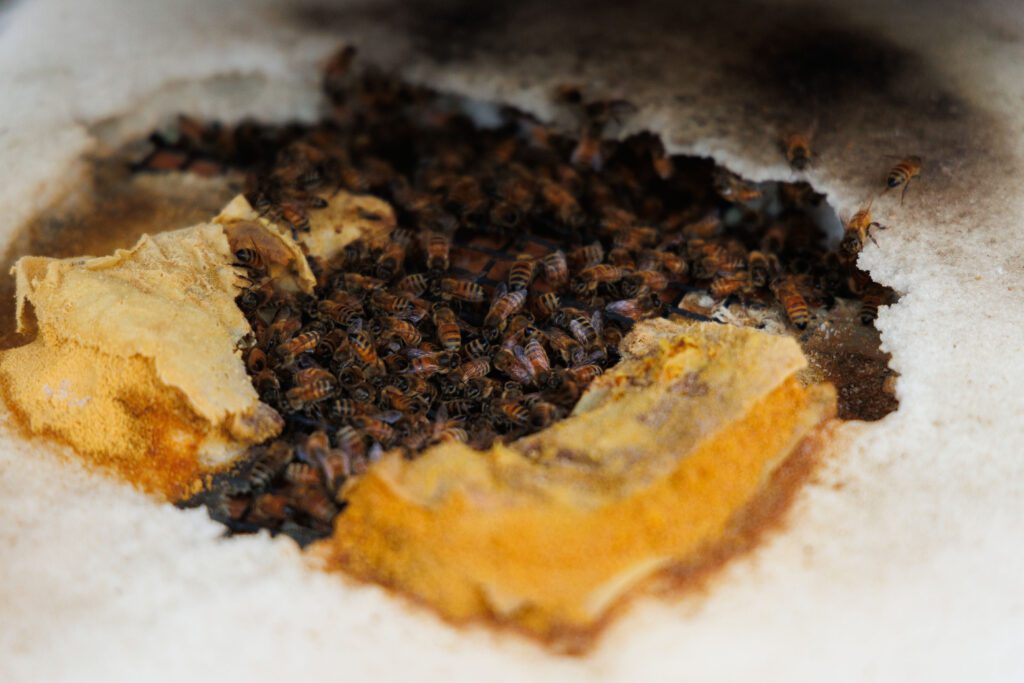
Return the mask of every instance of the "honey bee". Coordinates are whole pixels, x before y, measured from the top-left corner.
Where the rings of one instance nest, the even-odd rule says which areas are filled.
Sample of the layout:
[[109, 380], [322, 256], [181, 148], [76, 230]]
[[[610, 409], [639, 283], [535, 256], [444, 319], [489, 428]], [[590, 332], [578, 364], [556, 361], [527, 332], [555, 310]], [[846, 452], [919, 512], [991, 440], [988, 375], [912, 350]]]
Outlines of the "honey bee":
[[530, 418], [529, 411], [522, 405], [512, 400], [504, 400], [497, 403], [495, 415], [502, 417], [510, 423], [514, 425], [522, 427], [528, 424]]
[[329, 371], [323, 368], [316, 366], [312, 366], [295, 371], [292, 376], [292, 380], [295, 385], [304, 385], [320, 380], [335, 381], [334, 375]]
[[870, 239], [877, 244], [870, 232], [872, 228], [885, 229], [881, 225], [873, 221], [871, 215], [871, 202], [867, 206], [857, 211], [848, 222], [839, 249], [848, 256], [854, 256], [861, 251], [867, 239]]
[[487, 210], [488, 201], [481, 188], [478, 180], [470, 175], [460, 177], [447, 188], [446, 202], [455, 208], [464, 220], [471, 222], [480, 222]]
[[319, 467], [329, 492], [335, 494], [343, 483], [352, 473], [351, 463], [346, 451], [339, 449], [332, 449], [326, 432], [318, 430], [308, 436], [304, 445], [304, 449], [310, 462], [316, 463]]
[[484, 320], [485, 326], [493, 328], [500, 327], [504, 325], [510, 316], [518, 312], [523, 306], [527, 298], [526, 292], [522, 290], [508, 292], [496, 298], [493, 302]]
[[272, 527], [277, 527], [285, 518], [287, 514], [288, 501], [283, 495], [272, 493], [266, 493], [253, 500], [247, 520], [256, 524]]
[[303, 484], [294, 486], [289, 497], [292, 504], [307, 515], [315, 522], [324, 526], [329, 525], [340, 511], [321, 486], [317, 484]]
[[449, 257], [451, 245], [451, 241], [449, 237], [443, 234], [431, 231], [425, 231], [423, 235], [423, 245], [427, 260], [427, 266], [430, 272], [435, 273], [439, 273], [446, 272], [449, 268]]
[[476, 412], [478, 404], [474, 400], [464, 399], [453, 399], [443, 402], [444, 409], [449, 415], [456, 416], [467, 416]]
[[530, 284], [533, 278], [535, 270], [535, 260], [524, 254], [520, 254], [510, 268], [508, 275], [508, 286], [510, 290], [525, 290]]
[[523, 355], [532, 369], [532, 374], [543, 382], [551, 369], [550, 360], [546, 351], [538, 336], [535, 336], [528, 340], [523, 351]]
[[442, 371], [446, 372], [452, 368], [452, 361], [450, 355], [436, 352], [425, 351], [418, 349], [409, 349], [405, 352], [410, 356], [410, 363], [408, 372], [419, 376], [428, 377]]
[[234, 253], [235, 261], [233, 265], [246, 271], [249, 280], [255, 282], [268, 276], [269, 266], [261, 251], [254, 246], [237, 249]]
[[801, 292], [796, 280], [793, 276], [785, 276], [776, 280], [772, 284], [773, 293], [785, 310], [790, 322], [799, 329], [805, 329], [810, 321], [810, 314], [806, 300]]
[[490, 360], [484, 357], [479, 357], [467, 361], [458, 366], [452, 373], [452, 378], [457, 382], [464, 383], [470, 380], [485, 377], [490, 371]]
[[254, 347], [248, 351], [246, 358], [246, 366], [249, 374], [254, 375], [258, 374], [267, 368], [267, 358], [265, 352], [258, 347]]
[[605, 258], [605, 254], [603, 246], [600, 242], [596, 241], [591, 244], [574, 249], [569, 255], [569, 259], [576, 268], [585, 268], [601, 264]]
[[469, 440], [469, 434], [464, 428], [450, 426], [446, 426], [435, 433], [434, 441], [443, 443], [446, 442], [457, 442], [464, 443]]
[[605, 309], [609, 312], [637, 321], [649, 316], [656, 310], [654, 303], [660, 308], [660, 301], [654, 294], [646, 297], [638, 297], [610, 302], [606, 305]]
[[286, 468], [284, 474], [285, 480], [292, 484], [299, 485], [318, 485], [320, 482], [320, 476], [315, 467], [309, 464], [301, 462], [292, 462]]
[[737, 175], [720, 168], [716, 168], [714, 176], [714, 186], [717, 193], [724, 199], [731, 202], [744, 203], [760, 199], [763, 195], [763, 191], [754, 184], [746, 181]]
[[338, 448], [351, 457], [365, 455], [366, 451], [366, 445], [364, 435], [354, 427], [350, 425], [344, 425], [336, 433], [336, 441]]
[[561, 417], [562, 411], [553, 403], [546, 401], [539, 401], [530, 408], [530, 425], [535, 429], [542, 429], [550, 425], [556, 421]]
[[663, 180], [669, 180], [674, 175], [675, 171], [674, 162], [671, 156], [667, 154], [663, 144], [660, 140], [655, 139], [651, 147], [651, 163], [657, 177]]
[[574, 382], [578, 385], [587, 385], [597, 377], [603, 374], [603, 370], [599, 365], [593, 364], [586, 364], [579, 366], [565, 369], [563, 372]]
[[248, 483], [252, 489], [257, 490], [265, 489], [269, 484], [281, 474], [293, 457], [293, 451], [291, 447], [281, 441], [276, 441], [266, 448], [260, 450], [250, 465], [246, 477]]
[[577, 364], [581, 362], [585, 356], [585, 350], [582, 345], [571, 336], [556, 328], [551, 328], [545, 332], [545, 337], [549, 344], [552, 350], [557, 352], [564, 362], [568, 364]]
[[533, 377], [532, 368], [526, 363], [522, 362], [511, 349], [505, 348], [501, 348], [494, 356], [493, 361], [493, 365], [495, 369], [511, 378], [515, 381], [522, 384], [528, 384], [533, 382]]
[[418, 297], [423, 295], [427, 290], [429, 286], [429, 282], [425, 275], [421, 274], [412, 274], [404, 277], [395, 285], [396, 289], [403, 292], [406, 292]]
[[308, 405], [320, 402], [332, 396], [336, 389], [336, 382], [333, 378], [319, 378], [294, 387], [286, 392], [286, 399], [291, 407], [296, 410]]
[[790, 165], [795, 169], [799, 171], [804, 171], [811, 161], [812, 154], [809, 140], [809, 136], [805, 133], [794, 132], [787, 135], [783, 138], [782, 143], [786, 158]]
[[301, 354], [315, 350], [320, 341], [321, 337], [320, 333], [315, 331], [308, 331], [296, 335], [287, 341], [278, 345], [275, 349], [277, 353], [285, 363], [289, 363], [293, 361], [295, 357]]
[[376, 276], [381, 279], [387, 281], [391, 280], [401, 269], [405, 259], [405, 253], [406, 249], [403, 241], [394, 238], [388, 242], [378, 259], [376, 266]]
[[568, 265], [565, 253], [560, 250], [556, 250], [544, 256], [541, 261], [546, 282], [556, 289], [562, 286], [568, 281], [569, 277]]
[[439, 281], [439, 292], [442, 297], [449, 298], [471, 303], [478, 303], [484, 301], [486, 297], [485, 290], [479, 284], [465, 280], [450, 278], [444, 278]]
[[393, 443], [396, 438], [396, 432], [388, 423], [382, 420], [366, 416], [359, 416], [352, 421], [354, 425], [372, 439], [377, 441], [386, 447]]
[[582, 223], [585, 216], [576, 199], [572, 194], [559, 184], [550, 180], [542, 180], [539, 185], [539, 194], [544, 203], [553, 213], [560, 222], [571, 228], [579, 227]]
[[363, 365], [369, 368], [374, 368], [380, 365], [380, 360], [375, 347], [373, 339], [367, 331], [363, 330], [357, 330], [349, 333], [349, 346]]
[[901, 186], [903, 187], [901, 194], [901, 206], [904, 199], [911, 180], [920, 174], [922, 166], [922, 159], [918, 156], [911, 156], [902, 160], [892, 167], [888, 173], [886, 179], [886, 187], [883, 191], [883, 193]]
[[553, 292], [546, 292], [535, 300], [535, 307], [541, 318], [546, 318], [559, 308], [559, 296]]
[[333, 99], [342, 98], [345, 94], [350, 70], [356, 54], [356, 49], [351, 46], [345, 46], [331, 55], [324, 70], [323, 89], [326, 94]]
[[478, 337], [466, 344], [465, 350], [468, 356], [471, 358], [487, 355], [490, 349], [490, 345], [485, 339]]
[[788, 227], [782, 221], [777, 221], [769, 225], [762, 237], [760, 244], [761, 250], [767, 253], [777, 254], [782, 252], [788, 239], [789, 231]]
[[721, 234], [723, 230], [723, 224], [720, 216], [716, 213], [710, 213], [694, 222], [686, 224], [682, 229], [682, 235], [688, 239], [711, 239]]
[[580, 273], [580, 278], [585, 281], [592, 283], [611, 283], [616, 282], [622, 278], [626, 271], [619, 267], [607, 264], [599, 264], [583, 269]]
[[752, 283], [750, 274], [744, 270], [738, 272], [721, 274], [714, 278], [710, 284], [709, 288], [711, 295], [717, 299], [723, 299], [733, 294], [740, 293], [749, 293], [752, 289]]
[[754, 250], [750, 252], [748, 256], [748, 267], [752, 286], [759, 288], [767, 286], [772, 279], [776, 276], [780, 268], [776, 255]]
[[456, 315], [451, 308], [445, 305], [438, 304], [434, 306], [433, 315], [433, 321], [436, 329], [438, 341], [446, 350], [453, 351], [457, 351], [461, 346], [461, 332]]
[[883, 304], [885, 300], [885, 292], [884, 288], [876, 283], [872, 283], [865, 288], [862, 296], [862, 300], [859, 314], [860, 320], [863, 325], [871, 325], [877, 317], [879, 306]]
[[568, 329], [571, 335], [584, 347], [592, 347], [597, 341], [598, 336], [596, 330], [591, 321], [584, 316], [577, 315], [572, 317], [568, 323]]

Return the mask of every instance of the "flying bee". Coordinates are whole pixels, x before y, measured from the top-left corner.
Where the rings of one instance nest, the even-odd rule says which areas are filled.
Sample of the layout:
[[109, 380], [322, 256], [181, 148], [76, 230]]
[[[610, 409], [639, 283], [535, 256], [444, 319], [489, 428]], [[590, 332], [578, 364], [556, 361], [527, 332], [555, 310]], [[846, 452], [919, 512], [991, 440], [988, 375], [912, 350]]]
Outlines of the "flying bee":
[[320, 402], [332, 396], [336, 389], [336, 382], [333, 378], [323, 378], [317, 379], [294, 387], [286, 392], [286, 399], [288, 403], [294, 410], [298, 410], [308, 405]]
[[794, 132], [787, 135], [783, 138], [782, 143], [783, 149], [788, 162], [795, 170], [802, 171], [809, 165], [812, 155], [809, 139], [809, 135], [805, 133]]
[[505, 324], [509, 317], [518, 312], [523, 306], [527, 298], [526, 292], [522, 290], [508, 292], [496, 298], [493, 302], [485, 318], [484, 322], [485, 326], [493, 328], [501, 327]]
[[321, 338], [320, 332], [310, 331], [299, 333], [287, 341], [278, 345], [275, 349], [277, 353], [285, 363], [289, 363], [293, 361], [297, 355], [315, 350]]
[[466, 280], [451, 278], [444, 278], [439, 281], [439, 294], [443, 297], [471, 303], [478, 303], [484, 301], [486, 297], [486, 293], [482, 286], [474, 282]]
[[425, 275], [420, 273], [408, 275], [402, 278], [395, 286], [397, 290], [411, 294], [418, 297], [423, 295], [427, 290], [429, 286], [429, 282]]
[[567, 261], [565, 253], [560, 250], [556, 250], [544, 256], [541, 260], [545, 278], [549, 285], [556, 289], [568, 282], [569, 274]]
[[424, 232], [422, 238], [423, 248], [426, 255], [428, 270], [434, 273], [441, 273], [446, 272], [449, 268], [449, 259], [451, 244], [451, 239], [446, 235], [428, 230]]
[[860, 320], [863, 325], [871, 325], [877, 317], [879, 306], [883, 304], [885, 300], [885, 291], [882, 286], [872, 282], [871, 284], [867, 286], [862, 295], [862, 301], [859, 314]]
[[904, 199], [911, 180], [920, 175], [922, 164], [922, 159], [918, 156], [911, 156], [902, 160], [892, 167], [888, 173], [886, 179], [886, 187], [883, 191], [883, 193], [902, 186], [903, 188], [901, 195], [901, 206]]
[[785, 310], [790, 322], [799, 329], [805, 329], [810, 321], [810, 315], [807, 303], [800, 289], [794, 276], [786, 276], [776, 280], [772, 284], [773, 293]]
[[755, 250], [750, 252], [748, 256], [748, 268], [750, 275], [751, 283], [754, 287], [761, 288], [767, 286], [780, 270], [780, 266], [777, 257], [773, 254]]
[[583, 246], [573, 250], [568, 257], [575, 267], [581, 269], [601, 264], [605, 258], [605, 254], [603, 246], [598, 240], [588, 245]]
[[508, 286], [510, 290], [525, 290], [530, 284], [533, 278], [535, 270], [535, 262], [533, 258], [525, 254], [520, 254], [510, 268], [508, 274]]
[[433, 316], [433, 321], [436, 329], [438, 341], [446, 350], [453, 351], [458, 351], [461, 346], [461, 332], [456, 315], [449, 306], [441, 304], [434, 305]]
[[868, 238], [877, 244], [870, 232], [872, 228], [886, 229], [878, 223], [871, 220], [871, 201], [867, 206], [857, 211], [847, 223], [839, 250], [849, 256], [854, 256], [862, 250]]

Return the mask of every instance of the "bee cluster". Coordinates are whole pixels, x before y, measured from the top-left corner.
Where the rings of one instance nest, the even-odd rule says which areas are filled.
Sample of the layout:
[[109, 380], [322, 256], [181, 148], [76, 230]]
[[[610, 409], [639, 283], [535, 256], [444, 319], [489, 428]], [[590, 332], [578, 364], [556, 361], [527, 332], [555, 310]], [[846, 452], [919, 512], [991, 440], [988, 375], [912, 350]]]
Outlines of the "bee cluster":
[[236, 262], [249, 284], [237, 299], [253, 328], [253, 342], [242, 351], [259, 396], [286, 419], [281, 437], [254, 448], [235, 471], [219, 477], [196, 500], [234, 532], [268, 528], [305, 542], [327, 534], [344, 504], [344, 484], [390, 448], [413, 457], [432, 444], [455, 441], [480, 449], [539, 430], [568, 415], [590, 382], [618, 360], [618, 343], [635, 321], [662, 315], [698, 316], [676, 306], [685, 294], [695, 292], [766, 309], [781, 306], [793, 327], [804, 329], [816, 308], [830, 306], [836, 297], [864, 297], [862, 320], [870, 324], [880, 299], [872, 282], [854, 266], [855, 248], [828, 251], [814, 213], [821, 199], [806, 183], [751, 184], [705, 160], [667, 155], [658, 138], [644, 133], [616, 142], [605, 135], [629, 109], [623, 102], [587, 102], [577, 88], [559, 91], [559, 102], [580, 119], [579, 137], [563, 136], [522, 113], [503, 109], [490, 125], [479, 125], [459, 102], [374, 71], [352, 75], [350, 51], [342, 51], [330, 64], [323, 85], [333, 108], [325, 122], [309, 126], [206, 126], [187, 120], [176, 140], [157, 138], [159, 153], [239, 168], [248, 173], [247, 194], [256, 210], [301, 234], [335, 190], [374, 194], [394, 206], [399, 226], [383, 249], [354, 243], [330, 261], [307, 257], [319, 283], [312, 296], [277, 291], [258, 248], [239, 248]]

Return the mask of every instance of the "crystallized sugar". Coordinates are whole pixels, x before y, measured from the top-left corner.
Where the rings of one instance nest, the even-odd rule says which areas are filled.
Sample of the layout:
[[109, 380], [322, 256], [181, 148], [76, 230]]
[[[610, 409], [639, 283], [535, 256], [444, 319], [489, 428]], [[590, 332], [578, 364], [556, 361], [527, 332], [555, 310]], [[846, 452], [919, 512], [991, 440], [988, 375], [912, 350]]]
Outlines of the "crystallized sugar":
[[[899, 410], [878, 423], [844, 425], [819, 479], [802, 491], [784, 529], [756, 551], [731, 563], [702, 593], [675, 600], [643, 600], [614, 624], [593, 653], [580, 660], [557, 658], [515, 637], [475, 628], [458, 631], [384, 591], [309, 570], [292, 541], [253, 537], [225, 540], [201, 512], [182, 512], [80, 470], [49, 447], [4, 436], [0, 457], [0, 681], [87, 680], [275, 680], [316, 678], [536, 680], [1019, 680], [1024, 678], [1024, 555], [1019, 542], [1024, 532], [1024, 228], [1024, 194], [1020, 192], [1024, 14], [1000, 3], [858, 3], [818, 2], [815, 11], [780, 2], [770, 11], [736, 2], [722, 10], [651, 9], [610, 3], [564, 13], [543, 2], [509, 5], [494, 23], [471, 11], [471, 32], [449, 18], [457, 13], [377, 3], [370, 11], [265, 2], [176, 3], [45, 0], [11, 6], [0, 17], [0, 199], [6, 235], [75, 178], [75, 160], [95, 144], [84, 123], [111, 142], [144, 133], [182, 109], [201, 116], [279, 118], [314, 115], [318, 60], [344, 35], [357, 36], [363, 55], [405, 68], [412, 77], [484, 99], [505, 99], [544, 116], [551, 84], [576, 79], [631, 97], [641, 110], [627, 125], [665, 133], [677, 152], [706, 153], [753, 179], [792, 179], [776, 144], [786, 125], [817, 126], [810, 180], [847, 217], [879, 188], [891, 155], [920, 154], [926, 166], [901, 207], [894, 193], [875, 200], [876, 218], [888, 227], [860, 257], [876, 279], [902, 293], [900, 304], [881, 311], [878, 324], [898, 378]], [[836, 71], [807, 70], [788, 57], [788, 48]]]

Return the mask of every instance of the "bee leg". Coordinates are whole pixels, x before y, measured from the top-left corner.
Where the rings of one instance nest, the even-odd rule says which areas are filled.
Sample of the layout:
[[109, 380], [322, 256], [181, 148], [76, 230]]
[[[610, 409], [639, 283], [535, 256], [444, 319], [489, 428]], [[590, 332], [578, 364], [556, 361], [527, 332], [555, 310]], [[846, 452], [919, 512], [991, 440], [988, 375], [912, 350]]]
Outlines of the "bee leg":
[[888, 226], [884, 226], [876, 222], [872, 222], [874, 223], [869, 224], [866, 234], [876, 246], [879, 246], [873, 235], [871, 235], [871, 229], [876, 228], [880, 230], [885, 230]]
[[905, 196], [909, 187], [911, 180], [907, 179], [909, 180], [904, 184], [904, 187], [901, 194], [901, 199], [900, 203], [902, 207], [904, 202]]

